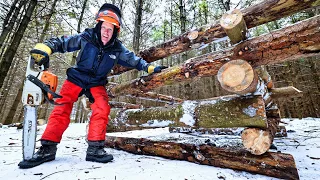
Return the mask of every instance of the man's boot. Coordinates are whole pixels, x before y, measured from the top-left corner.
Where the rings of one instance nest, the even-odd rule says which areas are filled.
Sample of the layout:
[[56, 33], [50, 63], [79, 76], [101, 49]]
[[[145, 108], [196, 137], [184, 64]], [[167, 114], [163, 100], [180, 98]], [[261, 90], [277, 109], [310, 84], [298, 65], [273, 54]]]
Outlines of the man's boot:
[[89, 145], [87, 149], [86, 161], [90, 161], [95, 162], [105, 163], [109, 162], [113, 160], [113, 156], [110, 154], [106, 153], [106, 151], [104, 149], [104, 141], [88, 141], [88, 145]]
[[30, 160], [24, 160], [19, 163], [18, 166], [23, 169], [30, 168], [37, 166], [45, 162], [51, 161], [55, 159], [55, 157], [57, 149], [57, 145], [58, 143], [52, 141], [42, 140], [41, 141], [42, 146], [40, 148], [33, 156]]

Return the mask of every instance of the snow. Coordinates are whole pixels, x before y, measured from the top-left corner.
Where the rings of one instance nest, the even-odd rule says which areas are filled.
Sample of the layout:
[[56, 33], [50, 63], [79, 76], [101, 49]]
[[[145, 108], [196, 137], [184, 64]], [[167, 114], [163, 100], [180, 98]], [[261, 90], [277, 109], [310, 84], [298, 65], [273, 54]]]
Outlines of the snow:
[[[139, 180], [143, 179], [162, 180], [193, 180], [237, 179], [235, 180], [250, 179], [264, 180], [277, 179], [271, 177], [226, 169], [192, 163], [183, 161], [171, 160], [158, 157], [131, 154], [123, 151], [107, 148], [107, 152], [113, 154], [115, 159], [110, 163], [104, 164], [89, 162], [85, 161], [85, 153], [87, 146], [85, 139], [86, 124], [71, 124], [63, 136], [62, 142], [58, 146], [58, 152], [55, 160], [30, 169], [19, 169], [17, 166], [22, 157], [21, 144], [22, 130], [18, 130], [14, 127], [3, 126], [0, 130], [0, 179], [10, 180], [39, 179], [92, 179]], [[288, 137], [277, 138], [274, 142], [275, 146], [283, 153], [288, 153], [294, 156], [299, 175], [301, 180], [319, 179], [320, 173], [320, 156], [319, 152], [320, 148], [320, 118], [305, 118], [301, 120], [297, 119], [282, 119], [288, 131]], [[108, 133], [108, 135], [113, 136], [133, 137], [140, 138], [149, 138], [153, 140], [174, 140], [181, 142], [201, 144], [203, 140], [208, 138], [218, 146], [233, 145], [241, 144], [240, 136], [215, 136], [206, 134], [202, 135], [196, 134], [190, 135], [175, 133], [169, 133], [167, 128], [159, 128], [145, 130], [114, 133]], [[40, 138], [45, 126], [40, 126], [37, 139]], [[36, 147], [40, 146], [38, 141]]]
[[183, 111], [183, 115], [180, 119], [180, 122], [182, 122], [187, 125], [192, 126], [194, 126], [195, 122], [194, 118], [193, 117], [194, 115], [193, 114], [195, 110], [196, 105], [197, 105], [195, 101], [185, 101], [185, 103], [184, 101], [182, 105]]

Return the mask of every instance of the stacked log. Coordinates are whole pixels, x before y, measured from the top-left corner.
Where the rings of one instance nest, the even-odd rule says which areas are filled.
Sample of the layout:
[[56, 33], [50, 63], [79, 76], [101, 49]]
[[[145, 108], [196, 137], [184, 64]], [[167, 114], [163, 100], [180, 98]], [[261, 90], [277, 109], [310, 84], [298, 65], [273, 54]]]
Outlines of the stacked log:
[[141, 109], [119, 109], [111, 111], [109, 125], [108, 123], [109, 131], [119, 131], [137, 129], [141, 129], [144, 127], [168, 127], [166, 126], [177, 127], [212, 128], [239, 127], [252, 127], [267, 128], [267, 122], [264, 102], [261, 96], [252, 96], [240, 97], [237, 95], [231, 95], [203, 100], [193, 101], [185, 101], [184, 103], [176, 105], [172, 105], [165, 107], [157, 107]]
[[158, 156], [170, 159], [183, 160], [200, 164], [245, 171], [284, 179], [299, 179], [299, 177], [295, 163], [292, 155], [280, 153], [266, 153], [259, 156], [253, 155], [245, 151], [237, 149], [230, 149], [214, 147], [209, 145], [202, 145], [186, 144], [162, 141], [155, 141], [144, 139], [121, 137], [115, 137], [107, 136], [105, 143], [106, 147], [114, 148], [136, 154], [145, 155]]

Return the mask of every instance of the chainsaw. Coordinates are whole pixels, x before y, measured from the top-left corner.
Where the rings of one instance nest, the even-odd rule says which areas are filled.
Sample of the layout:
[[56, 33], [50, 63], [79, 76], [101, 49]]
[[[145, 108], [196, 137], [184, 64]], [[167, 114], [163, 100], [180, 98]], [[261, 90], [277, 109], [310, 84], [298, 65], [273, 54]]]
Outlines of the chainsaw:
[[35, 60], [30, 55], [28, 62], [26, 73], [26, 77], [23, 90], [22, 97], [22, 101], [24, 108], [23, 134], [22, 141], [23, 160], [30, 160], [33, 156], [35, 149], [36, 140], [37, 132], [37, 110], [38, 106], [48, 102], [55, 105], [60, 105], [54, 102], [53, 98], [60, 98], [63, 97], [55, 93], [57, 87], [58, 81], [57, 76], [52, 73], [48, 71], [49, 65], [49, 61], [48, 61], [40, 66], [36, 64]]

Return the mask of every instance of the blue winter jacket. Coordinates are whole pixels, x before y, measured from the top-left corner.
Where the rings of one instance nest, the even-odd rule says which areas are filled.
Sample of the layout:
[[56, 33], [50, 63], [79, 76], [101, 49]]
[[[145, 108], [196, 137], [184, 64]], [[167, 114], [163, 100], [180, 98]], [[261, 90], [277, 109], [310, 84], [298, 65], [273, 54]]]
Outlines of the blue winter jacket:
[[64, 36], [60, 38], [53, 38], [49, 40], [45, 41], [45, 44], [50, 47], [53, 53], [58, 52], [62, 53], [66, 52], [70, 52], [80, 50], [80, 51], [76, 59], [76, 65], [67, 69], [67, 79], [72, 82], [84, 89], [88, 89], [92, 87], [98, 86], [102, 86], [106, 85], [107, 81], [107, 75], [116, 64], [119, 64], [123, 66], [135, 68], [139, 70], [143, 70], [147, 72], [149, 64], [141, 58], [136, 56], [133, 52], [130, 51], [117, 39], [107, 47], [103, 47], [99, 45], [97, 36], [93, 28], [86, 30], [80, 34], [72, 36]]

